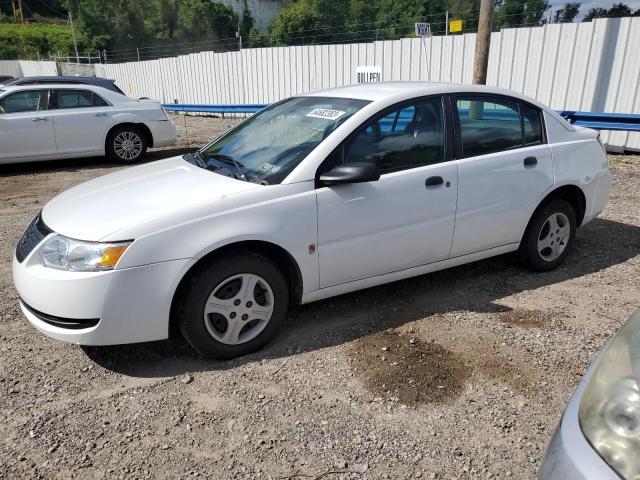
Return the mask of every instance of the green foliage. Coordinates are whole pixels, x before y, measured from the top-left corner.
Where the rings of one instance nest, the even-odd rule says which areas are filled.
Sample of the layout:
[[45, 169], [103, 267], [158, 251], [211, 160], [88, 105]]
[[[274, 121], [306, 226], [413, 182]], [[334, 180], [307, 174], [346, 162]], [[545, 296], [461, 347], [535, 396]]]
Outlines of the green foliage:
[[531, 26], [542, 24], [545, 13], [549, 7], [548, 1], [541, 2], [536, 0], [502, 0], [498, 0], [496, 6], [497, 8], [493, 24], [494, 29], [498, 29], [512, 27]]
[[[21, 58], [25, 59], [41, 57], [48, 57], [49, 53], [55, 55], [59, 52], [64, 55], [70, 55], [73, 50], [73, 43], [71, 31], [67, 26], [50, 24], [26, 24], [0, 23], [0, 59], [14, 59]], [[88, 45], [86, 37], [78, 34], [79, 49], [85, 50]]]
[[568, 2], [561, 8], [555, 11], [554, 16], [554, 23], [566, 23], [573, 22], [579, 13], [581, 3], [577, 2]]
[[582, 20], [583, 22], [592, 20], [595, 18], [610, 18], [626, 16], [640, 16], [640, 9], [639, 9], [632, 13], [632, 9], [628, 5], [621, 3], [615, 3], [610, 9], [602, 8], [598, 7], [590, 9]]

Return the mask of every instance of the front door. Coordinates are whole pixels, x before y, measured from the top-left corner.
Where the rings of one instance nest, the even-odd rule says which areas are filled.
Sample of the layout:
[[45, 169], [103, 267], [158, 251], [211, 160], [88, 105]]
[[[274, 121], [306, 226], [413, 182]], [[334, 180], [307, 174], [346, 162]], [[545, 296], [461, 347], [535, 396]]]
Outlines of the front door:
[[0, 99], [0, 163], [10, 162], [21, 159], [55, 155], [57, 153], [52, 120], [47, 109], [48, 99], [48, 90], [25, 90], [9, 94]]
[[449, 152], [445, 151], [445, 119], [442, 97], [430, 97], [388, 110], [377, 116], [343, 143], [321, 168], [320, 174], [339, 163], [358, 162], [374, 162], [381, 169], [381, 178], [374, 182], [323, 187], [317, 190], [318, 219], [318, 248], [321, 288], [327, 287], [442, 260], [449, 258], [454, 226], [458, 178], [456, 161], [447, 161]]

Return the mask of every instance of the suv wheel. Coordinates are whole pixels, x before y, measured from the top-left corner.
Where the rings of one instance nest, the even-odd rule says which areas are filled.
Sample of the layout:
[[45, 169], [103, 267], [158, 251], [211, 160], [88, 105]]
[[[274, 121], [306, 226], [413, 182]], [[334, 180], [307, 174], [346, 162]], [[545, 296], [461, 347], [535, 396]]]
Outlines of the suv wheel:
[[528, 226], [520, 246], [520, 253], [529, 268], [535, 271], [546, 271], [556, 268], [566, 257], [575, 237], [576, 227], [576, 213], [570, 204], [561, 198], [553, 198], [535, 213]]
[[119, 163], [135, 163], [141, 159], [146, 152], [148, 145], [146, 138], [142, 131], [134, 127], [119, 127], [110, 133], [107, 139], [106, 148], [108, 158]]
[[178, 300], [177, 319], [184, 338], [202, 355], [206, 357], [225, 360], [257, 351], [269, 342], [276, 334], [286, 319], [289, 303], [289, 291], [286, 279], [280, 269], [268, 258], [254, 254], [239, 254], [214, 262], [192, 277]]

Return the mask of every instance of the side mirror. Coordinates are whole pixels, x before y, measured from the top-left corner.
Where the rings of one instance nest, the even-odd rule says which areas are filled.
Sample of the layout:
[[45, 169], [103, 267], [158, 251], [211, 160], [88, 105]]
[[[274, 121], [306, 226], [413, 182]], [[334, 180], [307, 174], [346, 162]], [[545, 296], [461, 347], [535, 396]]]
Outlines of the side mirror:
[[362, 183], [379, 180], [380, 176], [380, 170], [375, 164], [363, 162], [356, 162], [338, 165], [328, 172], [321, 175], [319, 179], [319, 185], [324, 187], [343, 184], [358, 183]]

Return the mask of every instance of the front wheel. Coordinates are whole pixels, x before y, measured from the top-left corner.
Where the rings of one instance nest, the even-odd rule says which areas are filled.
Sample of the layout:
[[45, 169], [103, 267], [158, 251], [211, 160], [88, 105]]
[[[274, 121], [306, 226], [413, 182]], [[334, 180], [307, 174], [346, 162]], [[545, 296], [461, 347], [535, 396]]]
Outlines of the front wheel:
[[541, 207], [534, 215], [526, 231], [520, 246], [520, 253], [528, 267], [535, 271], [547, 271], [555, 268], [564, 261], [574, 240], [576, 229], [576, 215], [572, 206], [564, 200], [559, 198], [554, 198]]
[[124, 127], [118, 127], [109, 134], [106, 143], [106, 149], [107, 157], [113, 161], [120, 163], [135, 163], [143, 157], [148, 147], [148, 143], [145, 135], [138, 128], [126, 126]]
[[177, 319], [184, 338], [202, 355], [206, 357], [225, 360], [257, 351], [269, 342], [276, 334], [286, 319], [289, 303], [289, 291], [286, 279], [280, 269], [268, 258], [253, 254], [239, 254], [214, 262], [192, 277], [178, 300]]

